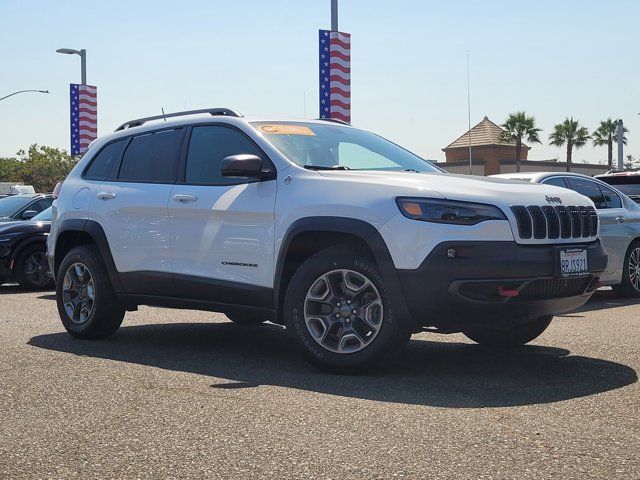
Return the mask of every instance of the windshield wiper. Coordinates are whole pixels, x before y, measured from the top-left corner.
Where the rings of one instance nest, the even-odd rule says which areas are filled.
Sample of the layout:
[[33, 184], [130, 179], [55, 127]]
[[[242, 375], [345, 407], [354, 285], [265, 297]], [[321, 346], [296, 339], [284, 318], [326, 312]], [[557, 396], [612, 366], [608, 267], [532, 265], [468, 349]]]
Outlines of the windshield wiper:
[[350, 170], [350, 168], [342, 165], [329, 166], [313, 165], [304, 165], [305, 170], [306, 169], [313, 170]]

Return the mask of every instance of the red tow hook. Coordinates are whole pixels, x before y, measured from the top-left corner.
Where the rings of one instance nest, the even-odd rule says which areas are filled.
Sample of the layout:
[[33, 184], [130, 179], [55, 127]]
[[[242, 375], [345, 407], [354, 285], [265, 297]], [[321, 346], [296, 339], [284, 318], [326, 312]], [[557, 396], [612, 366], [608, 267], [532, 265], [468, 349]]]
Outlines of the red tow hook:
[[498, 289], [498, 295], [502, 297], [505, 297], [509, 298], [516, 297], [519, 295], [519, 291], [516, 289], [504, 288], [503, 286], [499, 286]]

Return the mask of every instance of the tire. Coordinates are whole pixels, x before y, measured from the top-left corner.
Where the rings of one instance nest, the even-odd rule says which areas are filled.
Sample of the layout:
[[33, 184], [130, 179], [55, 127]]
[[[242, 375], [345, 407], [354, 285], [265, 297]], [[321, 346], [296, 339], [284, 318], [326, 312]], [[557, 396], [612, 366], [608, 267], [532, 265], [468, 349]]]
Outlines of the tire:
[[[286, 328], [305, 358], [316, 367], [335, 373], [358, 373], [370, 370], [384, 360], [400, 352], [409, 340], [410, 334], [394, 316], [390, 299], [375, 261], [362, 249], [343, 245], [322, 250], [305, 261], [293, 275], [285, 296], [284, 317]], [[321, 314], [322, 318], [312, 318]]]
[[25, 248], [20, 254], [16, 262], [15, 273], [16, 280], [22, 288], [30, 290], [37, 290], [52, 289], [54, 285], [53, 280], [49, 274], [48, 262], [46, 256], [46, 246], [43, 244], [33, 244]]
[[265, 322], [269, 319], [261, 315], [251, 314], [239, 314], [226, 314], [227, 318], [234, 323], [241, 325], [258, 325]]
[[85, 339], [102, 339], [108, 337], [117, 331], [123, 320], [125, 312], [125, 308], [116, 296], [105, 268], [104, 263], [96, 247], [91, 245], [83, 245], [74, 248], [66, 255], [62, 261], [58, 272], [56, 284], [56, 298], [59, 315], [66, 330], [74, 337]]
[[526, 323], [504, 330], [485, 328], [480, 328], [463, 332], [465, 336], [477, 343], [484, 346], [502, 348], [515, 348], [526, 344], [540, 336], [547, 328], [553, 319], [552, 315], [539, 317]]
[[640, 241], [636, 241], [632, 242], [625, 255], [622, 278], [622, 282], [619, 284], [612, 287], [615, 294], [621, 298], [640, 298]]

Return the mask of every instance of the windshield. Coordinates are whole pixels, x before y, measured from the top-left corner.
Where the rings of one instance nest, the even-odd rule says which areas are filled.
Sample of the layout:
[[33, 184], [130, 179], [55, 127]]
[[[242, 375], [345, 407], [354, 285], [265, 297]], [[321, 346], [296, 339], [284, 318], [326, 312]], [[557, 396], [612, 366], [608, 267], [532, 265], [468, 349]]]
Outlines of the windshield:
[[30, 197], [17, 197], [7, 197], [0, 199], [0, 217], [9, 217], [15, 214], [19, 210], [30, 202], [33, 199]]
[[253, 126], [284, 155], [299, 166], [312, 169], [403, 171], [438, 173], [443, 172], [439, 168], [393, 143], [373, 133], [349, 127], [314, 123], [266, 122], [252, 122]]
[[49, 207], [37, 215], [32, 218], [33, 221], [51, 221], [52, 215], [52, 207]]

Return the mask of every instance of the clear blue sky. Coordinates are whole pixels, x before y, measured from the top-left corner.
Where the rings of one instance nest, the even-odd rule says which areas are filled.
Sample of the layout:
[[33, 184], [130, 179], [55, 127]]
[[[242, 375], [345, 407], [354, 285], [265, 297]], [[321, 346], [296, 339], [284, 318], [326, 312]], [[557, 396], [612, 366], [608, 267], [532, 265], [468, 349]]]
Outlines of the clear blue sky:
[[[605, 117], [622, 117], [630, 130], [627, 153], [640, 155], [640, 36], [638, 29], [640, 2], [632, 0], [588, 1], [541, 0], [536, 2], [483, 1], [340, 0], [340, 29], [352, 34], [352, 124], [376, 131], [427, 158], [444, 159], [442, 148], [466, 130], [466, 49], [471, 53], [472, 124], [487, 116], [500, 124], [511, 111], [522, 110], [534, 115], [543, 132], [544, 145], [536, 145], [530, 153], [532, 159], [564, 158], [563, 150], [545, 145], [552, 126], [571, 114], [592, 130]], [[0, 96], [23, 88], [51, 89], [50, 95], [25, 94], [0, 102], [0, 155], [10, 155], [32, 143], [68, 148], [68, 83], [79, 82], [79, 57], [53, 53], [60, 47], [88, 49], [88, 82], [98, 86], [99, 132], [108, 132], [127, 119], [169, 111], [211, 106], [231, 106], [247, 114], [270, 114], [302, 117], [305, 91], [307, 116], [317, 116], [317, 29], [330, 27], [330, 0], [104, 1], [99, 2], [0, 0]], [[594, 149], [591, 144], [574, 153], [574, 161], [606, 159], [606, 148]]]

